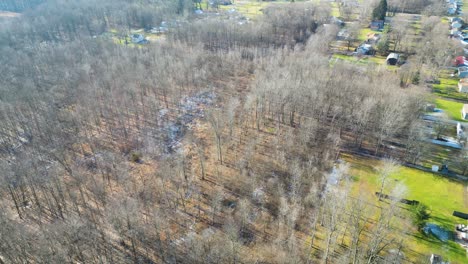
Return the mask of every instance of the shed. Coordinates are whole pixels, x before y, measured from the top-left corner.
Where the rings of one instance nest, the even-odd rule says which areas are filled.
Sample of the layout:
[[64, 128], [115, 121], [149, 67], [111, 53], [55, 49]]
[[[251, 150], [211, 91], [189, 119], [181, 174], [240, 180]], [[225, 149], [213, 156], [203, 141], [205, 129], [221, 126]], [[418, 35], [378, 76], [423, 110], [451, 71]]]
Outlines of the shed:
[[372, 21], [370, 24], [370, 28], [373, 30], [379, 31], [383, 30], [384, 26], [384, 21], [382, 20], [375, 20], [377, 21]]
[[458, 77], [461, 78], [467, 78], [468, 76], [468, 67], [464, 67], [466, 66], [462, 67], [458, 67]]
[[396, 65], [398, 62], [399, 58], [399, 54], [395, 53], [391, 53], [387, 56], [386, 61], [388, 65]]
[[466, 120], [468, 120], [468, 104], [464, 104], [462, 110], [462, 118]]
[[[458, 88], [459, 92], [464, 93], [468, 93], [468, 79], [466, 78], [462, 78], [464, 79], [460, 79], [460, 81], [458, 83]], [[468, 76], [468, 72], [464, 71], [466, 72], [459, 72], [459, 76], [461, 77], [465, 76], [464, 77]]]
[[145, 35], [139, 34], [133, 34], [129, 37], [131, 37], [131, 41], [134, 43], [145, 43], [146, 41], [145, 37], [143, 36]]

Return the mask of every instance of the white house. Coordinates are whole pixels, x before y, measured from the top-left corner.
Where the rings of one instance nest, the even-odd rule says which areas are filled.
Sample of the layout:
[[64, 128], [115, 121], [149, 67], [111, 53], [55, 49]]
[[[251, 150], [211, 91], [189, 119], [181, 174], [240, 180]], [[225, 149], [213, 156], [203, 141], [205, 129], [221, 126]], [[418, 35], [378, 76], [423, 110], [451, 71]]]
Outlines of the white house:
[[[466, 79], [460, 79], [459, 83], [458, 84], [458, 88], [459, 92], [464, 93], [468, 93], [468, 79], [464, 78]], [[460, 74], [459, 75], [460, 77]]]
[[468, 120], [468, 104], [464, 104], [462, 110], [462, 118], [466, 120]]

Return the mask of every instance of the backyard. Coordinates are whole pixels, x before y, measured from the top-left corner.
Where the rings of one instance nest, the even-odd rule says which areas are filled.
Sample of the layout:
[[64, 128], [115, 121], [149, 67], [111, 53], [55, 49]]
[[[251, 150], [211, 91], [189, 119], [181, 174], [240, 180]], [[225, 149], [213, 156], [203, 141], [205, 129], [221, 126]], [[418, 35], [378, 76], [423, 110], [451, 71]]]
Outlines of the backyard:
[[462, 122], [466, 122], [466, 120], [462, 119], [461, 112], [462, 111], [463, 103], [458, 102], [440, 98], [435, 99], [436, 107], [443, 110], [444, 110], [451, 119]]
[[[392, 185], [399, 183], [404, 184], [407, 188], [404, 198], [410, 200], [416, 200], [429, 207], [430, 217], [426, 222], [436, 224], [447, 230], [453, 230], [456, 224], [465, 222], [466, 221], [452, 216], [453, 210], [464, 212], [468, 212], [468, 200], [466, 186], [462, 182], [453, 181], [435, 174], [424, 172], [419, 170], [406, 167], [400, 167], [398, 171], [390, 176], [383, 193], [388, 193]], [[357, 196], [359, 194], [365, 196], [371, 201], [375, 201], [376, 207], [387, 201], [379, 202], [375, 194], [380, 188], [380, 183], [378, 174], [376, 169], [383, 165], [380, 161], [372, 159], [364, 158], [348, 155], [343, 155], [342, 159], [350, 164], [350, 174], [354, 183], [351, 191]], [[408, 242], [413, 250], [424, 255], [430, 255], [431, 253], [442, 254], [454, 263], [466, 263], [466, 251], [453, 241], [443, 242], [432, 236], [425, 235], [419, 231], [415, 230], [406, 233]], [[410, 206], [401, 204], [402, 211], [410, 214]], [[403, 224], [396, 220], [395, 227], [402, 227]]]

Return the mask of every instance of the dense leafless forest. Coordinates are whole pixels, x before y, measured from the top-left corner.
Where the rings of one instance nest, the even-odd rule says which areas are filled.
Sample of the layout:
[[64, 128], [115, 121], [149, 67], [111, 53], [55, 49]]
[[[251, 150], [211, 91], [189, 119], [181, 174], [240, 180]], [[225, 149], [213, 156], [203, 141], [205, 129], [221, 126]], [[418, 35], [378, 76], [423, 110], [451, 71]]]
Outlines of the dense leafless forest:
[[[425, 13], [418, 41], [405, 42], [406, 27], [395, 26], [389, 37], [393, 44], [386, 48], [407, 53], [408, 63], [395, 70], [388, 70], [384, 65], [347, 63], [333, 60], [331, 51], [341, 26], [330, 22], [332, 7], [328, 1], [294, 1], [265, 7], [260, 15], [246, 23], [225, 16], [208, 1], [176, 0], [0, 0], [0, 10], [18, 12], [18, 16], [0, 19], [0, 263], [428, 263], [428, 252], [416, 252], [404, 236], [419, 227], [399, 204], [405, 193], [404, 184], [386, 182], [387, 177], [403, 164], [420, 165], [427, 150], [422, 117], [430, 97], [426, 85], [462, 48], [447, 42], [446, 27], [432, 10], [446, 1], [389, 1], [389, 12]], [[379, 176], [379, 189], [372, 191], [370, 196], [354, 191], [350, 165], [342, 159], [343, 154], [369, 156], [382, 161], [382, 166], [372, 168]], [[355, 24], [368, 24], [372, 10], [378, 1], [365, 1], [349, 12], [360, 15]], [[156, 39], [142, 45], [131, 43], [134, 29], [149, 32], [160, 25]], [[457, 168], [465, 166], [467, 160], [460, 156], [452, 165]], [[401, 198], [383, 200], [374, 191]]]

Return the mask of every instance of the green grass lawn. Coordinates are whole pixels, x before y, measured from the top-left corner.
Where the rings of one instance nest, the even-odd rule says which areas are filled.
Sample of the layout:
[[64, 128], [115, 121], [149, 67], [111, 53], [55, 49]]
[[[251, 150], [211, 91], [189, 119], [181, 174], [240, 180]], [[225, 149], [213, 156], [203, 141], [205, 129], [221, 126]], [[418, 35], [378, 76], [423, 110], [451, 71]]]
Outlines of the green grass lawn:
[[457, 121], [466, 122], [466, 120], [461, 119], [461, 113], [463, 105], [463, 103], [461, 103], [444, 99], [438, 98], [435, 101], [437, 108], [439, 108], [445, 111], [450, 118]]
[[[402, 183], [408, 188], [404, 198], [411, 200], [416, 200], [428, 206], [430, 210], [431, 216], [428, 222], [437, 224], [449, 230], [453, 230], [455, 224], [462, 223], [466, 223], [466, 221], [452, 216], [453, 210], [468, 212], [468, 208], [465, 185], [459, 182], [450, 180], [435, 174], [425, 172], [415, 169], [405, 167], [401, 167], [397, 172], [393, 174], [387, 182], [388, 187], [397, 183]], [[433, 237], [427, 236], [411, 227], [406, 228], [403, 223], [395, 223], [396, 225], [409, 231], [398, 235], [404, 237], [407, 242], [408, 248], [419, 253], [416, 255], [425, 255], [429, 256], [432, 253], [440, 254], [453, 263], [467, 263], [466, 251], [454, 242], [444, 243]], [[379, 202], [375, 194], [380, 188], [380, 183], [376, 168], [382, 165], [380, 161], [371, 159], [357, 157], [349, 155], [343, 155], [343, 159], [350, 164], [350, 173], [354, 181], [352, 192], [356, 195], [362, 194], [370, 201], [374, 201], [375, 205], [386, 202]], [[410, 214], [408, 210], [410, 206], [402, 205], [402, 211]], [[388, 193], [390, 189], [386, 189], [384, 192]]]
[[365, 28], [361, 29], [358, 39], [360, 40], [358, 41], [363, 41], [367, 40], [367, 35], [371, 33], [383, 34], [381, 33], [383, 32], [373, 30], [369, 28]]
[[424, 153], [420, 160], [420, 165], [425, 167], [430, 168], [434, 165], [440, 166], [445, 163], [449, 165], [451, 170], [458, 174], [462, 173], [461, 169], [456, 166], [450, 162], [455, 156], [459, 155], [460, 151], [457, 149], [452, 148], [434, 144], [428, 143], [427, 145], [427, 149]]
[[468, 93], [462, 93], [458, 92], [458, 84], [459, 78], [453, 77], [449, 75], [453, 73], [453, 71], [445, 70], [440, 75], [440, 79], [439, 77], [440, 84], [434, 84], [433, 87], [433, 92], [438, 95], [443, 97], [456, 99], [461, 100], [466, 100], [468, 103]]
[[338, 5], [338, 3], [334, 2], [332, 2], [331, 5], [331, 15], [335, 17], [340, 17], [340, 11]]
[[366, 65], [370, 64], [383, 65], [388, 69], [391, 70], [395, 70], [399, 67], [395, 66], [389, 65], [386, 64], [386, 57], [380, 56], [379, 55], [375, 56], [371, 56], [367, 57], [359, 58], [356, 56], [351, 56], [340, 54], [333, 54], [332, 58], [336, 59], [333, 61], [332, 59], [332, 63], [336, 63], [339, 60], [348, 62], [360, 65]]
[[221, 5], [220, 4], [219, 9], [224, 10], [229, 10], [234, 9], [238, 12], [247, 17], [251, 19], [255, 19], [258, 16], [262, 14], [262, 9], [263, 9], [270, 5], [283, 4], [290, 3], [290, 1], [284, 0], [273, 2], [268, 2], [249, 0], [237, 0], [231, 5]]

